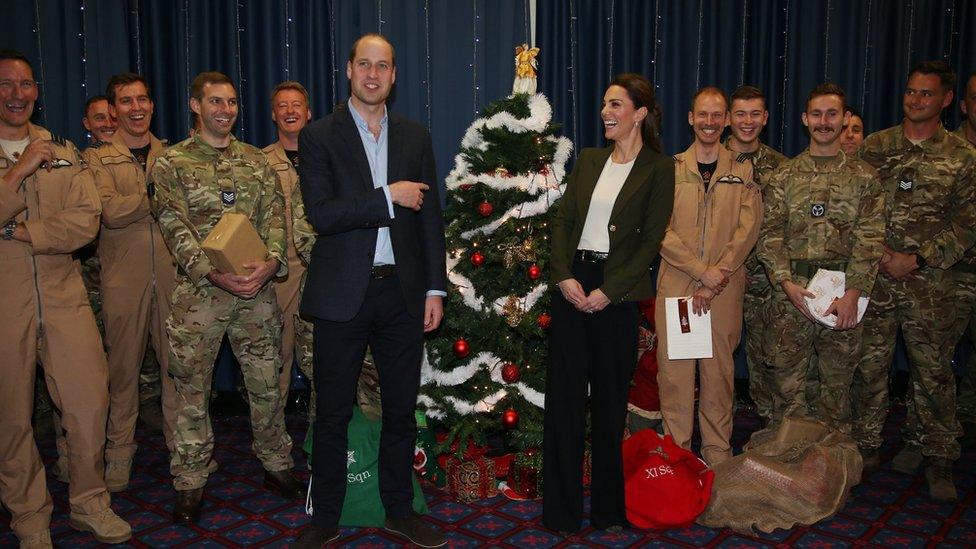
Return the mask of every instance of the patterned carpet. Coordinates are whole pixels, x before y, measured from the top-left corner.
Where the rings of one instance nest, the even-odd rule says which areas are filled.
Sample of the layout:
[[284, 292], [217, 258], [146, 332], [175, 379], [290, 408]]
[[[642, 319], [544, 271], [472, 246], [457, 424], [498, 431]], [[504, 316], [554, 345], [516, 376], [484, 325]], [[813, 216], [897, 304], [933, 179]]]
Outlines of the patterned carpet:
[[[886, 425], [885, 467], [855, 489], [846, 507], [836, 517], [815, 525], [750, 538], [727, 530], [714, 530], [696, 526], [681, 530], [646, 532], [628, 530], [614, 535], [587, 527], [575, 538], [563, 539], [540, 525], [541, 503], [537, 501], [510, 501], [501, 496], [469, 505], [456, 502], [447, 494], [429, 487], [425, 489], [432, 518], [448, 531], [452, 547], [722, 547], [798, 547], [809, 548], [856, 547], [976, 547], [976, 489], [976, 450], [966, 450], [954, 469], [961, 499], [958, 504], [937, 504], [928, 498], [923, 476], [909, 476], [890, 470], [887, 463], [896, 451], [897, 427], [905, 413], [899, 408]], [[200, 525], [192, 527], [174, 526], [168, 519], [175, 497], [171, 486], [163, 438], [138, 432], [140, 446], [130, 489], [113, 497], [112, 508], [131, 523], [135, 533], [127, 547], [287, 547], [307, 520], [302, 504], [281, 499], [261, 489], [261, 464], [251, 455], [249, 427], [247, 417], [227, 417], [216, 420], [218, 470], [209, 481]], [[57, 547], [89, 547], [97, 544], [90, 535], [73, 531], [67, 524], [67, 487], [49, 476], [48, 481], [56, 505], [51, 530]], [[379, 529], [343, 529], [340, 544], [351, 547], [374, 548], [398, 547], [402, 544]], [[759, 423], [750, 410], [740, 410], [736, 417], [735, 445], [740, 445]], [[16, 547], [16, 539], [8, 527], [9, 515], [0, 510], [0, 547]], [[304, 418], [289, 416], [289, 430], [298, 441], [304, 436]], [[44, 441], [41, 449], [48, 466], [54, 459], [53, 441]], [[305, 458], [296, 450], [296, 461], [304, 472]]]

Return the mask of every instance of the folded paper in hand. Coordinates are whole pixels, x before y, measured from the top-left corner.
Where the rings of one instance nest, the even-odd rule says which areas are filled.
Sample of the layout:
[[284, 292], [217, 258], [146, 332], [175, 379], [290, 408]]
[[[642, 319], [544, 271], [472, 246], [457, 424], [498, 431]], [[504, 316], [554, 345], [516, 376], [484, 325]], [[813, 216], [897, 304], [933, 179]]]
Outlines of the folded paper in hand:
[[210, 233], [200, 245], [216, 269], [222, 273], [229, 273], [237, 275], [249, 275], [253, 270], [243, 267], [245, 263], [253, 261], [266, 261], [268, 254], [267, 248], [246, 215], [239, 213], [230, 212], [223, 215]]
[[[806, 287], [808, 291], [815, 294], [814, 298], [805, 297], [808, 308], [813, 316], [817, 321], [830, 328], [835, 328], [837, 320], [835, 313], [824, 317], [825, 312], [834, 300], [843, 297], [846, 290], [846, 276], [844, 272], [819, 269]], [[861, 321], [869, 303], [869, 298], [861, 296], [858, 300], [857, 323]]]
[[668, 358], [672, 360], [708, 358], [713, 357], [711, 322], [710, 311], [697, 316], [693, 311], [692, 302], [692, 297], [679, 297], [677, 298], [665, 298], [665, 304]]

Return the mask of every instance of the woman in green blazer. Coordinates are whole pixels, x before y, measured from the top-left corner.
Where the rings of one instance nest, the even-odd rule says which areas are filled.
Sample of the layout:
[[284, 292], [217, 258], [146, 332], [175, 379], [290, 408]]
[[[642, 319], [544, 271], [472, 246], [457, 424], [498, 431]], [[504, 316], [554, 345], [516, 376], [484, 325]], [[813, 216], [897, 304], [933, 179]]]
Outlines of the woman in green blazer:
[[610, 148], [581, 150], [552, 223], [551, 273], [559, 291], [553, 297], [545, 403], [543, 521], [548, 528], [568, 534], [578, 531], [583, 517], [582, 467], [588, 385], [590, 390], [592, 453], [591, 521], [594, 528], [615, 530], [626, 526], [621, 449], [629, 386], [637, 359], [638, 301], [654, 295], [649, 273], [671, 215], [674, 192], [674, 159], [662, 154], [659, 137], [660, 109], [654, 98], [653, 86], [642, 75], [627, 73], [616, 76], [604, 95], [601, 115]]

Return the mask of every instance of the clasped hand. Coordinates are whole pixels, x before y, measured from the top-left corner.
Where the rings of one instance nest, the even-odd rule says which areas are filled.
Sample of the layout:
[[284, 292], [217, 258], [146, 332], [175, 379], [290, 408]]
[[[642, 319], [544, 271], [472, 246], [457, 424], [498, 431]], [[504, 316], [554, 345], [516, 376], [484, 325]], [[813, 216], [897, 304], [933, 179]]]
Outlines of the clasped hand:
[[903, 280], [910, 274], [919, 268], [915, 255], [898, 252], [885, 245], [884, 252], [879, 267], [879, 271], [885, 276], [890, 279], [897, 280]]
[[245, 263], [243, 267], [254, 269], [249, 275], [237, 275], [230, 273], [221, 273], [215, 270], [207, 276], [211, 283], [238, 297], [245, 299], [251, 299], [255, 297], [267, 282], [271, 279], [278, 269], [279, 263], [277, 259], [271, 259], [267, 261], [253, 261]]
[[578, 310], [582, 312], [593, 313], [603, 310], [606, 306], [610, 304], [610, 299], [599, 288], [594, 290], [588, 294], [585, 293], [582, 287], [576, 279], [566, 279], [557, 284], [564, 298], [574, 306]]
[[719, 295], [727, 285], [733, 271], [727, 268], [713, 265], [707, 267], [698, 280], [706, 287], [714, 293], [713, 297]]

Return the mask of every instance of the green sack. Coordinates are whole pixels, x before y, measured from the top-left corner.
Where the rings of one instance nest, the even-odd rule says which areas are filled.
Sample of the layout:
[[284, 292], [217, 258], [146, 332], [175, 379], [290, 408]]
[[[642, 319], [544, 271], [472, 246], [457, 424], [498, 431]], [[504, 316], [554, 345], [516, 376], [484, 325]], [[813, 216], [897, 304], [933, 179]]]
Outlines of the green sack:
[[[358, 406], [354, 406], [348, 429], [347, 485], [339, 524], [343, 526], [368, 527], [383, 527], [385, 523], [385, 510], [380, 497], [379, 489], [378, 466], [381, 425], [381, 421], [371, 420], [365, 416]], [[413, 487], [413, 510], [420, 514], [427, 514], [428, 508], [416, 474], [411, 475]], [[303, 447], [312, 462], [312, 430], [310, 426]]]

